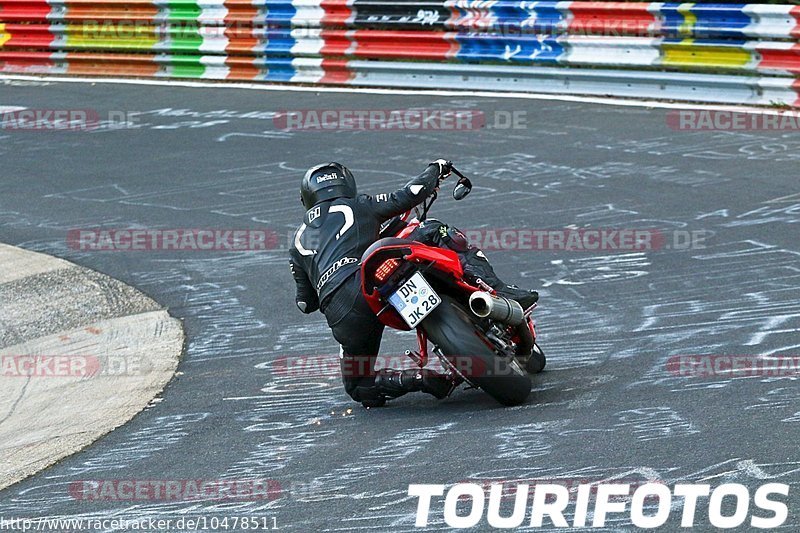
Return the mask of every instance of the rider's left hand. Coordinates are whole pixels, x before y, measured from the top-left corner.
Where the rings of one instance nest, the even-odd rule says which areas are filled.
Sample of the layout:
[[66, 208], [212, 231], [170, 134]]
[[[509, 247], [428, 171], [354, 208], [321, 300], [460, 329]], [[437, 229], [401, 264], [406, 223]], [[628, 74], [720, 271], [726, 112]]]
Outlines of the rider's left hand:
[[452, 162], [440, 158], [430, 163], [429, 165], [437, 165], [439, 170], [439, 175], [440, 179], [444, 179], [450, 175], [452, 167]]

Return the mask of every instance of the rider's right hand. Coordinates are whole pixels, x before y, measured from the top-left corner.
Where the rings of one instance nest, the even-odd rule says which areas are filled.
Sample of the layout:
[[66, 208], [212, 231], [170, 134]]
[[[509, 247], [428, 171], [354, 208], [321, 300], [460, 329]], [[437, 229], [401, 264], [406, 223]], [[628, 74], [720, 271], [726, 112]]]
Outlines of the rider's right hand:
[[428, 165], [436, 165], [439, 170], [439, 178], [443, 179], [450, 175], [452, 168], [452, 162], [444, 159], [438, 159], [432, 162]]

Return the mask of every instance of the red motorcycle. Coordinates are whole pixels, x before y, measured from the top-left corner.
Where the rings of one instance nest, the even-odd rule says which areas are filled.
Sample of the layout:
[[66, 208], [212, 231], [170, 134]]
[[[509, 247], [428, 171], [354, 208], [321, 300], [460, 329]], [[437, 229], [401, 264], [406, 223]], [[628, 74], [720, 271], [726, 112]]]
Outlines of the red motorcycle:
[[[466, 281], [458, 255], [454, 251], [408, 239], [424, 220], [439, 194], [435, 191], [421, 205], [390, 221], [382, 231], [381, 236], [362, 256], [362, 292], [372, 310], [384, 325], [403, 331], [417, 330], [418, 350], [405, 352], [421, 369], [429, 363], [428, 340], [433, 346], [432, 353], [438, 358], [452, 383], [451, 394], [462, 383], [481, 389], [505, 406], [519, 405], [527, 399], [531, 390], [530, 374], [541, 372], [546, 364], [546, 358], [536, 341], [536, 332], [532, 313], [537, 304], [523, 310], [518, 302], [498, 296], [492, 288], [478, 281], [479, 287]], [[463, 200], [473, 188], [470, 180], [453, 167], [451, 172], [460, 177], [452, 193], [455, 200]]]

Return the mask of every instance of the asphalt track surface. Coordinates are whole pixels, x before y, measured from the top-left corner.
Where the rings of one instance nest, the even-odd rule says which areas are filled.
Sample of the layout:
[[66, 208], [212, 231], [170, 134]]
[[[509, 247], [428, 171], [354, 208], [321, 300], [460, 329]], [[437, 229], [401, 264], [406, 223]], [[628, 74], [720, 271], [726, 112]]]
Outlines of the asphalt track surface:
[[[413, 531], [416, 500], [406, 496], [409, 483], [453, 483], [464, 480], [562, 480], [566, 482], [736, 482], [754, 489], [769, 480], [792, 485], [785, 531], [800, 528], [799, 398], [796, 380], [785, 377], [681, 377], [669, 363], [676, 355], [796, 355], [800, 344], [800, 244], [799, 137], [791, 132], [683, 132], [668, 128], [664, 110], [547, 101], [417, 96], [327, 94], [111, 85], [14, 83], [2, 86], [0, 104], [33, 108], [141, 111], [131, 129], [84, 132], [0, 131], [0, 241], [59, 256], [120, 279], [146, 292], [184, 321], [189, 344], [177, 376], [157, 404], [80, 453], [0, 493], [0, 517], [157, 518], [251, 516], [274, 517], [283, 531]], [[380, 410], [365, 410], [348, 400], [335, 376], [279, 372], [274, 365], [283, 358], [323, 355], [334, 361], [338, 350], [319, 315], [307, 317], [295, 311], [284, 237], [301, 219], [297, 182], [302, 170], [320, 161], [337, 160], [352, 166], [363, 192], [387, 192], [439, 156], [450, 158], [477, 183], [472, 195], [460, 204], [443, 198], [434, 209], [436, 216], [463, 228], [658, 228], [672, 239], [675, 230], [703, 232], [703, 248], [592, 252], [488, 250], [501, 276], [541, 290], [540, 341], [550, 360], [526, 405], [506, 410], [478, 391], [461, 391], [439, 404], [425, 395], [409, 395]], [[513, 130], [401, 132], [277, 132], [269, 118], [213, 118], [212, 111], [260, 112], [290, 109], [377, 109], [413, 107], [526, 112], [527, 127]], [[280, 248], [263, 252], [97, 252], [70, 249], [65, 239], [70, 228], [268, 228], [281, 234]], [[269, 477], [281, 486], [281, 496], [270, 501], [91, 501], [76, 499], [68, 488], [81, 480], [238, 480]], [[412, 344], [414, 337], [388, 332], [382, 353], [397, 354]], [[434, 501], [429, 530], [444, 530], [440, 501]], [[622, 514], [606, 530], [632, 530]], [[700, 508], [697, 530], [711, 529]], [[680, 529], [675, 510], [665, 530]]]

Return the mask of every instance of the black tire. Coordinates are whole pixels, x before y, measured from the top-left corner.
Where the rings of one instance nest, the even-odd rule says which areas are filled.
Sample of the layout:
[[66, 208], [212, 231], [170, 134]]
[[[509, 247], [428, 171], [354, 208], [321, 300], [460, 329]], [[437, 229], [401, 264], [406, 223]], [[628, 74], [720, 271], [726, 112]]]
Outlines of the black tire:
[[542, 372], [546, 365], [546, 356], [537, 343], [534, 343], [532, 353], [525, 366], [526, 371], [531, 374], [534, 374]]
[[[530, 394], [531, 382], [529, 377], [519, 366], [513, 357], [503, 357], [498, 355], [479, 337], [479, 333], [464, 309], [448, 296], [442, 296], [442, 302], [423, 322], [420, 327], [424, 330], [428, 337], [457, 368], [463, 370], [464, 356], [469, 360], [470, 368], [479, 370], [465, 376], [472, 382], [505, 407], [523, 404]], [[514, 368], [521, 370], [522, 374], [515, 372]]]

